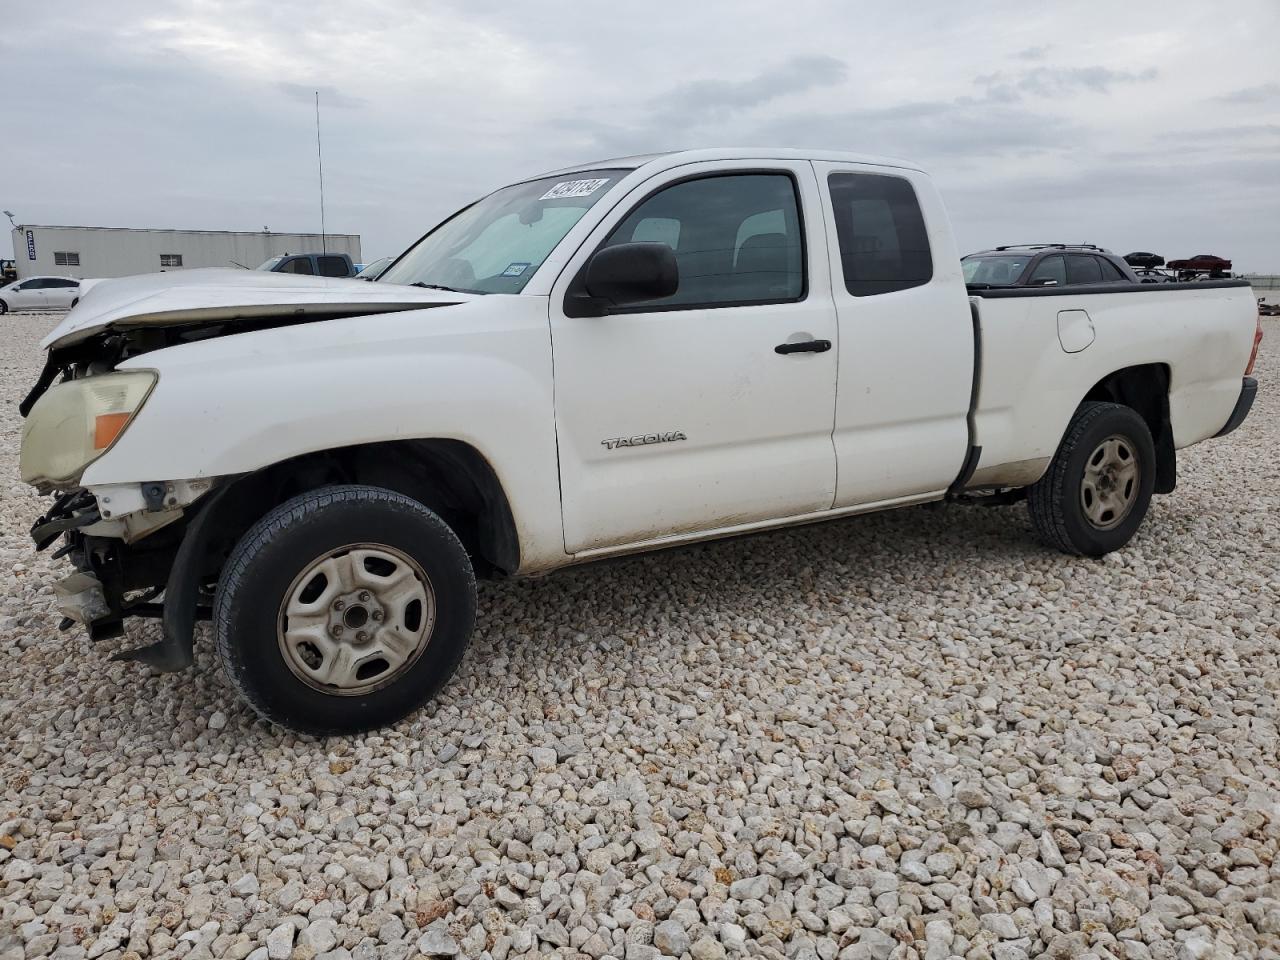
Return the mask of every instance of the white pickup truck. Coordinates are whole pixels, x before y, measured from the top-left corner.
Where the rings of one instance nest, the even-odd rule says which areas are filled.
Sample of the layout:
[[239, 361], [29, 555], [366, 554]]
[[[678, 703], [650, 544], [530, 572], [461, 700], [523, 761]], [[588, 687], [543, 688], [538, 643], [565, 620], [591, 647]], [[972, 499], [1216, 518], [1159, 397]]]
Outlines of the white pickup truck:
[[1152, 494], [1174, 490], [1176, 449], [1234, 430], [1247, 414], [1257, 385], [1249, 375], [1261, 333], [1253, 294], [1243, 281], [966, 289], [946, 212], [929, 177], [914, 165], [847, 154], [766, 150], [706, 150], [612, 160], [558, 171], [500, 188], [436, 226], [373, 283], [237, 271], [197, 270], [100, 282], [47, 338], [47, 367], [23, 407], [22, 478], [58, 498], [32, 530], [40, 548], [60, 539], [77, 570], [56, 587], [66, 622], [81, 621], [94, 639], [119, 635], [129, 616], [161, 617], [163, 640], [119, 655], [171, 671], [191, 664], [194, 621], [208, 616], [230, 681], [267, 718], [305, 732], [346, 732], [395, 722], [434, 695], [464, 655], [476, 613], [476, 577], [525, 576], [608, 556], [928, 501], [1028, 502], [1033, 529], [1048, 546], [1093, 557], [1124, 546], [1142, 521]]

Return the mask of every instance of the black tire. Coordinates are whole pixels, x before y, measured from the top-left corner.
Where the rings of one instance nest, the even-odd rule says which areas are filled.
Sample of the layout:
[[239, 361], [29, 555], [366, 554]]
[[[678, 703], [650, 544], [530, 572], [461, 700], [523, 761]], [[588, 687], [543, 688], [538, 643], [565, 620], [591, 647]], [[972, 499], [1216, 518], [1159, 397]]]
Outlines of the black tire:
[[[1044, 544], [1070, 554], [1098, 557], [1125, 546], [1135, 534], [1148, 510], [1155, 482], [1156, 462], [1154, 446], [1148, 426], [1139, 414], [1129, 407], [1114, 403], [1093, 401], [1082, 404], [1076, 412], [1045, 475], [1028, 490], [1027, 504], [1035, 533]], [[1127, 512], [1119, 514], [1113, 526], [1101, 528], [1086, 515], [1084, 487], [1086, 466], [1104, 442], [1115, 437], [1122, 438], [1136, 462], [1138, 471]]]
[[0, 315], [7, 314], [9, 308], [7, 304], [4, 300], [0, 299]]
[[[346, 734], [386, 726], [406, 716], [430, 700], [451, 676], [467, 648], [475, 621], [476, 589], [473, 569], [463, 545], [440, 517], [416, 501], [386, 489], [345, 484], [302, 494], [273, 509], [249, 530], [234, 549], [222, 572], [214, 604], [214, 631], [220, 660], [231, 683], [260, 715], [291, 730], [313, 734]], [[279, 637], [283, 602], [300, 576], [316, 559], [350, 544], [384, 545], [415, 561], [429, 580], [434, 602], [434, 620], [426, 646], [404, 672], [379, 689], [359, 695], [328, 694], [300, 679], [286, 660]]]
[[77, 296], [71, 303], [71, 308], [73, 308], [77, 306], [79, 302], [79, 298]]

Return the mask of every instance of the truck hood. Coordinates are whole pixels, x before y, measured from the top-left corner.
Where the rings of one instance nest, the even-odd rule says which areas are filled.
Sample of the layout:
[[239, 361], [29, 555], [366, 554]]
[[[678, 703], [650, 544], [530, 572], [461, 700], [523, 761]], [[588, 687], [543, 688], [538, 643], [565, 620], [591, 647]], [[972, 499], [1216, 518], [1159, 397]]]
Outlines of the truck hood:
[[226, 268], [205, 268], [95, 281], [61, 323], [41, 341], [41, 348], [59, 348], [75, 344], [109, 328], [160, 326], [275, 318], [325, 318], [415, 309], [472, 300], [477, 295], [344, 278], [326, 278]]

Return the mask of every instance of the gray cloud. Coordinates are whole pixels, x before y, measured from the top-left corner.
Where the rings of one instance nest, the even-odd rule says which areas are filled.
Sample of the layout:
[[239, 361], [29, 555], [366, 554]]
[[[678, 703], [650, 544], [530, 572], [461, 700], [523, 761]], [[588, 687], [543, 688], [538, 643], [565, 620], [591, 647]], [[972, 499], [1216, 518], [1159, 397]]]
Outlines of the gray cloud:
[[1253, 105], [1271, 103], [1280, 105], [1280, 84], [1275, 82], [1239, 89], [1214, 97], [1214, 101], [1236, 104]]
[[783, 97], [837, 84], [845, 79], [848, 71], [844, 62], [829, 56], [796, 56], [745, 80], [701, 80], [682, 84], [652, 100], [652, 107], [656, 112], [679, 117], [682, 123], [690, 124], [705, 118], [723, 118], [734, 112], [758, 106]]
[[1017, 59], [1032, 61], [1039, 61], [1045, 59], [1051, 49], [1051, 45], [1040, 45], [1022, 49], [1013, 55]]
[[987, 99], [1004, 102], [1014, 102], [1029, 97], [1051, 99], [1081, 92], [1106, 94], [1116, 85], [1142, 83], [1154, 80], [1159, 74], [1155, 66], [1140, 71], [1118, 70], [1100, 66], [1086, 67], [1036, 67], [1012, 73], [1000, 71], [976, 77], [975, 82], [986, 89]]

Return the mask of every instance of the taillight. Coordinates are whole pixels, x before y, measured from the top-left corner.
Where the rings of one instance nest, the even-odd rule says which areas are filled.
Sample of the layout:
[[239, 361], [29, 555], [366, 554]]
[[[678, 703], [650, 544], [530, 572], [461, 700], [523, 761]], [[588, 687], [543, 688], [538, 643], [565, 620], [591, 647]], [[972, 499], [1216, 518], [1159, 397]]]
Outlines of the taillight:
[[1261, 319], [1259, 315], [1251, 354], [1244, 375], [1248, 376], [1252, 374], [1261, 342], [1263, 338], [1263, 330], [1261, 324]]

